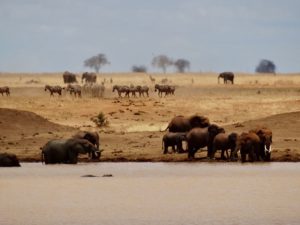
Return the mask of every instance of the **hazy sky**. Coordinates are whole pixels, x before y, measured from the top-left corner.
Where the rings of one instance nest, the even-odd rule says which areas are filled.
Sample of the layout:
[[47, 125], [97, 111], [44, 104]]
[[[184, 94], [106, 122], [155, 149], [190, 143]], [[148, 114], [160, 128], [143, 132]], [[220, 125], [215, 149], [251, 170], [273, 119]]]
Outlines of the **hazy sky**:
[[276, 64], [278, 72], [300, 72], [300, 0], [167, 0], [43, 0], [0, 0], [0, 71], [19, 72], [54, 72], [67, 70], [77, 72], [88, 70], [83, 65], [84, 59], [103, 52], [111, 63], [100, 70], [108, 72], [130, 71], [133, 65], [146, 65], [149, 71], [158, 71], [150, 65], [154, 55], [165, 54], [174, 59], [185, 58], [191, 62], [191, 71], [212, 71], [219, 72], [227, 70], [249, 72], [253, 72], [260, 59], [269, 59]]

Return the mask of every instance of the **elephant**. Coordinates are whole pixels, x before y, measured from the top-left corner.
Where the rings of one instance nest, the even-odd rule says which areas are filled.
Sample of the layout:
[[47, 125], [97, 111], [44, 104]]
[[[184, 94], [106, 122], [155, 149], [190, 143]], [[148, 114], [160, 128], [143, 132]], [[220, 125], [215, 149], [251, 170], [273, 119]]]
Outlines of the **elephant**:
[[[238, 134], [236, 133], [229, 133], [231, 134], [225, 133], [220, 133], [216, 135], [213, 141], [213, 148], [211, 158], [214, 158], [215, 153], [217, 150], [221, 150], [221, 159], [227, 159], [231, 158], [231, 156], [233, 153], [236, 147], [238, 139]], [[232, 150], [229, 158], [228, 152], [228, 149]], [[226, 151], [226, 158], [225, 158], [224, 154]]]
[[231, 72], [222, 72], [224, 73], [220, 73], [218, 77], [218, 82], [219, 84], [219, 79], [222, 78], [223, 78], [224, 82], [224, 84], [227, 84], [227, 81], [231, 81], [232, 84], [234, 84], [234, 74]]
[[0, 87], [0, 92], [3, 97], [4, 92], [6, 95], [6, 96], [10, 96], [10, 88], [7, 86], [3, 86], [5, 87]]
[[248, 131], [254, 133], [258, 136], [260, 140], [259, 147], [259, 152], [258, 157], [264, 161], [270, 161], [271, 157], [271, 153], [272, 149], [271, 144], [272, 146], [272, 132], [269, 128], [265, 127], [259, 127]]
[[57, 139], [51, 140], [45, 144], [42, 148], [42, 162], [46, 162], [44, 163], [46, 164], [65, 163], [70, 164], [76, 164], [78, 160], [78, 153], [83, 154], [95, 152], [91, 155], [96, 155], [99, 159], [98, 155], [96, 154], [101, 154], [95, 146], [87, 140], [83, 139], [79, 139], [71, 138], [69, 139]]
[[16, 155], [11, 153], [0, 153], [0, 167], [19, 167], [21, 166], [18, 159]]
[[195, 115], [188, 117], [184, 117], [186, 116], [178, 115], [180, 116], [175, 116], [170, 122], [165, 130], [169, 129], [169, 132], [187, 132], [191, 130], [193, 128], [198, 127], [202, 128], [207, 127], [210, 125], [209, 120], [208, 118], [203, 116]]
[[[163, 153], [165, 154], [168, 153], [168, 147], [171, 146], [174, 153], [175, 152], [179, 153], [183, 152], [182, 142], [186, 140], [186, 133], [176, 133], [170, 132], [166, 134], [165, 134], [162, 139], [162, 148], [164, 149]], [[176, 150], [175, 148], [176, 146]]]
[[248, 156], [248, 161], [252, 162], [255, 161], [259, 160], [259, 151], [260, 139], [258, 135], [253, 132], [247, 132], [249, 133], [243, 132], [238, 138], [237, 144], [233, 154], [231, 156], [232, 160], [237, 154], [238, 150], [240, 150], [241, 157], [241, 161], [244, 162], [246, 162], [247, 154]]
[[63, 77], [64, 83], [77, 83], [76, 76], [75, 74], [68, 72], [70, 71], [66, 71], [63, 73]]
[[203, 148], [207, 146], [208, 153], [207, 154], [208, 157], [211, 157], [213, 150], [213, 141], [215, 136], [220, 133], [225, 133], [225, 129], [214, 124], [212, 124], [207, 127], [203, 128], [199, 128], [197, 127], [192, 129], [187, 133], [188, 153], [188, 158], [190, 159], [194, 158], [195, 154], [199, 148]]
[[94, 73], [84, 72], [82, 75], [82, 84], [84, 79], [87, 84], [87, 82], [91, 83], [95, 83], [97, 79], [97, 75]]
[[[80, 139], [84, 139], [87, 140], [94, 145], [97, 149], [98, 150], [99, 150], [100, 144], [100, 140], [99, 136], [97, 132], [84, 131], [81, 131], [77, 132], [74, 136], [73, 134], [72, 138]], [[92, 158], [96, 158], [95, 152], [92, 152]], [[100, 155], [99, 156], [100, 158]]]

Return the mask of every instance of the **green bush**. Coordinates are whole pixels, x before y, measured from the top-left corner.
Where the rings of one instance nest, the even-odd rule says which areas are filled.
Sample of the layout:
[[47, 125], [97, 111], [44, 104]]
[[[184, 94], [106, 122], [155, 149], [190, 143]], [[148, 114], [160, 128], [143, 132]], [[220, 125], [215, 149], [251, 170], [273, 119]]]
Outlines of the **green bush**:
[[96, 116], [91, 118], [91, 122], [92, 121], [95, 123], [97, 127], [101, 127], [108, 126], [109, 123], [104, 113], [102, 112], [101, 112]]

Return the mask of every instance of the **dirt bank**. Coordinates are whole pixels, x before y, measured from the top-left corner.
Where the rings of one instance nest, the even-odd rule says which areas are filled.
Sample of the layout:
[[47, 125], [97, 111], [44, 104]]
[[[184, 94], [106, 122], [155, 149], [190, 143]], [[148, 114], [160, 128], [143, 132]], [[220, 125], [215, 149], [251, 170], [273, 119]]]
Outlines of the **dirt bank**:
[[[14, 153], [19, 157], [21, 161], [40, 161], [40, 147], [44, 145], [48, 140], [55, 138], [66, 138], [72, 136], [78, 129], [69, 126], [65, 126], [50, 122], [46, 119], [32, 112], [22, 111], [2, 108], [0, 111], [0, 130], [3, 131], [0, 136], [1, 152], [7, 152]], [[152, 161], [156, 162], [161, 161], [187, 161], [187, 154], [172, 154], [162, 155], [161, 138], [164, 132], [154, 131], [117, 132], [111, 129], [105, 129], [100, 131], [101, 143], [101, 147], [104, 151], [102, 156], [101, 161]], [[299, 138], [300, 120], [300, 112], [289, 113], [281, 114], [261, 119], [248, 121], [225, 126], [226, 131], [230, 132], [234, 131], [240, 133], [257, 126], [267, 126], [273, 129], [273, 148], [272, 161], [300, 161], [300, 142]], [[196, 157], [202, 161], [205, 161], [206, 151], [199, 151]], [[82, 161], [87, 161], [86, 156], [82, 156]]]

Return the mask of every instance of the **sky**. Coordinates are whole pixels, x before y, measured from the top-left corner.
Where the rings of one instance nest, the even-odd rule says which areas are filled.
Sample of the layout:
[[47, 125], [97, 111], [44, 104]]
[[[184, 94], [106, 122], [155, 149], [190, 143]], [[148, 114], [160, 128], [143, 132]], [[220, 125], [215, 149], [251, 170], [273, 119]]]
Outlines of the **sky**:
[[[163, 54], [175, 60], [181, 58], [191, 61], [191, 72], [220, 72], [224, 71], [247, 72], [253, 72], [261, 59], [267, 59], [273, 61], [277, 68], [277, 72], [285, 73], [300, 72], [300, 0], [175, 0], [19, 0], [0, 0], [0, 72], [59, 72], [68, 70], [72, 72], [91, 71], [83, 65], [85, 59], [100, 53], [105, 54], [111, 64], [100, 68], [104, 72], [129, 72], [133, 65], [143, 65], [147, 67], [149, 72], [160, 72], [157, 68], [151, 66], [152, 57]], [[168, 68], [167, 72], [173, 72], [175, 68]]]

